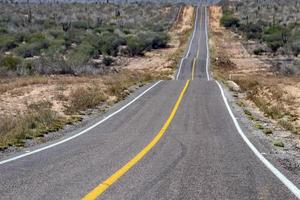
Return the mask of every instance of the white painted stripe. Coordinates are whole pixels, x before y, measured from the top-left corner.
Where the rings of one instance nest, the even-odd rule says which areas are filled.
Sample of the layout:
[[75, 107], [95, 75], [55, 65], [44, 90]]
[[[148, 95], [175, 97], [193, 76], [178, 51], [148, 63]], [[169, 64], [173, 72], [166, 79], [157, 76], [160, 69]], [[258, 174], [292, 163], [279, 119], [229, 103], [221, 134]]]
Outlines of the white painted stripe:
[[176, 80], [178, 80], [181, 70], [183, 63], [184, 60], [187, 59], [188, 56], [191, 50], [191, 46], [194, 39], [197, 26], [198, 16], [199, 13], [198, 12], [199, 9], [198, 8], [197, 6], [196, 17], [194, 25], [194, 29], [192, 37], [190, 40], [189, 47], [187, 54], [181, 59], [181, 62], [177, 73]]
[[242, 130], [231, 109], [228, 103], [227, 99], [225, 95], [222, 87], [218, 81], [216, 81], [217, 85], [218, 85], [221, 92], [222, 97], [224, 102], [231, 117], [238, 132], [245, 142], [253, 152], [266, 167], [283, 183], [299, 200], [300, 198], [300, 192], [299, 188], [295, 185], [286, 177], [273, 165], [262, 155], [250, 141], [246, 136]]
[[205, 7], [205, 16], [206, 18], [205, 22], [205, 26], [206, 42], [206, 48], [207, 52], [206, 63], [206, 70], [207, 78], [208, 82], [210, 80], [209, 69], [209, 57], [210, 59], [209, 50], [209, 45], [208, 36], [208, 32], [207, 28], [209, 21], [208, 23], [207, 7]]
[[54, 147], [69, 141], [74, 139], [84, 134], [98, 126], [122, 111], [128, 107], [139, 99], [149, 91], [159, 84], [159, 83], [163, 81], [158, 81], [131, 101], [127, 104], [123, 106], [123, 107], [104, 118], [100, 121], [82, 131], [72, 136], [55, 143], [26, 153], [1, 161], [0, 160], [0, 165], [23, 158], [37, 153]]

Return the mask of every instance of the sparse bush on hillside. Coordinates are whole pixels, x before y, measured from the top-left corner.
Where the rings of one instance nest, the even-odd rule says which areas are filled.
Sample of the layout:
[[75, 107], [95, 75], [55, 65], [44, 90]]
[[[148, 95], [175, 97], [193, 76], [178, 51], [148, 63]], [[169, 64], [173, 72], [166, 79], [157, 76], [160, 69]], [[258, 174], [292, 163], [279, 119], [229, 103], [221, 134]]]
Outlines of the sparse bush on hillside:
[[21, 58], [11, 55], [7, 55], [7, 56], [0, 57], [0, 67], [4, 67], [8, 69], [9, 70], [16, 70], [18, 65], [21, 64], [22, 60]]
[[237, 17], [233, 16], [232, 12], [230, 11], [225, 11], [224, 10], [223, 15], [221, 18], [220, 23], [225, 27], [239, 27], [240, 25], [240, 21]]
[[13, 48], [17, 47], [17, 43], [16, 38], [12, 35], [1, 35], [0, 40], [0, 51], [4, 51], [9, 50]]
[[15, 52], [20, 56], [25, 57], [23, 58], [31, 57], [35, 56], [40, 55], [42, 49], [47, 49], [49, 46], [49, 41], [47, 40], [41, 40], [26, 44], [28, 43], [23, 44], [15, 49]]

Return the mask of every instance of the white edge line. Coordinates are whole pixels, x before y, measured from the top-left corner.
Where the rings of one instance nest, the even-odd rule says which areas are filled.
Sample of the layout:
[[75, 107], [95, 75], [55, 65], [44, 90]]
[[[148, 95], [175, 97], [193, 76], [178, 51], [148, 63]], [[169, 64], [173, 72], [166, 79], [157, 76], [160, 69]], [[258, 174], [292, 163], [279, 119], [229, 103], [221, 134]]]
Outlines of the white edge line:
[[188, 56], [190, 52], [192, 43], [194, 39], [197, 26], [198, 17], [199, 13], [198, 13], [199, 11], [197, 10], [199, 10], [197, 6], [196, 17], [194, 25], [194, 29], [192, 37], [190, 40], [188, 52], [186, 53], [185, 57], [182, 58], [181, 61], [178, 71], [176, 78], [176, 80], [178, 80], [181, 70], [183, 63], [184, 60], [187, 59]]
[[0, 165], [23, 158], [37, 153], [54, 147], [69, 141], [78, 137], [86, 133], [111, 118], [125, 109], [135, 102], [153, 88], [158, 85], [161, 81], [162, 80], [158, 81], [150, 87], [135, 98], [130, 102], [128, 103], [118, 110], [104, 118], [100, 121], [82, 131], [72, 136], [55, 143], [38, 149], [32, 151], [27, 153], [22, 154], [18, 156], [13, 157], [5, 160], [0, 161]]
[[224, 102], [231, 117], [238, 132], [245, 142], [253, 152], [266, 167], [283, 183], [299, 200], [300, 198], [300, 192], [299, 188], [295, 185], [286, 177], [273, 165], [262, 155], [250, 141], [246, 136], [242, 130], [231, 109], [228, 103], [227, 99], [225, 95], [222, 87], [218, 81], [216, 81], [217, 85], [218, 85], [221, 92], [222, 97]]
[[209, 44], [208, 37], [208, 29], [207, 31], [208, 22], [207, 7], [205, 7], [205, 17], [206, 19], [205, 24], [206, 40], [207, 58], [206, 56], [206, 70], [207, 78], [208, 82], [210, 80], [209, 69], [209, 57], [210, 59], [209, 50], [209, 46], [208, 42]]

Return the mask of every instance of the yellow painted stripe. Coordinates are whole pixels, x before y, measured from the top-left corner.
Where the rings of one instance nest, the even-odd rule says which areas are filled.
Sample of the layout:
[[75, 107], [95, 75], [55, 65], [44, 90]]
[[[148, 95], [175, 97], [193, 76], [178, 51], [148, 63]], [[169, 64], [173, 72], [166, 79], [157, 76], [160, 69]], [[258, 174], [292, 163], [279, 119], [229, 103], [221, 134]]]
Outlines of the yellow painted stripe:
[[85, 196], [81, 199], [86, 200], [93, 200], [100, 196], [101, 194], [113, 184], [129, 170], [141, 160], [158, 142], [162, 137], [168, 128], [176, 113], [185, 93], [189, 85], [190, 81], [188, 79], [176, 102], [167, 120], [161, 129], [150, 143], [132, 159], [126, 164], [103, 182], [101, 183], [91, 191]]

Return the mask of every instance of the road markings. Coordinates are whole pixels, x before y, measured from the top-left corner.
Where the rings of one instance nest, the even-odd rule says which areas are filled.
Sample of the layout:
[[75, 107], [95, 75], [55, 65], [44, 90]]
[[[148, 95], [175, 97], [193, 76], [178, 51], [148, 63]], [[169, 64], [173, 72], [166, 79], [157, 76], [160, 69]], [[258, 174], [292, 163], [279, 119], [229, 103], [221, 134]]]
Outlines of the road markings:
[[108, 178], [97, 186], [85, 196], [84, 195], [83, 200], [93, 200], [100, 196], [106, 190], [120, 178], [129, 170], [135, 165], [153, 148], [159, 141], [165, 133], [173, 119], [183, 98], [186, 91], [189, 85], [190, 81], [188, 80], [187, 79], [186, 83], [177, 100], [167, 120], [161, 129], [149, 144], [142, 150], [133, 158], [130, 161]]
[[207, 26], [209, 22], [208, 21], [209, 19], [207, 13], [207, 8], [205, 5], [205, 26], [206, 42], [206, 48], [207, 52], [206, 61], [206, 70], [207, 78], [208, 82], [210, 80], [209, 69], [209, 59], [210, 57], [209, 48], [208, 33]]
[[54, 147], [69, 141], [74, 139], [84, 134], [98, 126], [114, 116], [122, 111], [128, 107], [135, 102], [152, 89], [158, 85], [158, 84], [163, 81], [158, 81], [131, 101], [127, 104], [118, 110], [114, 112], [95, 124], [80, 132], [72, 136], [55, 143], [52, 144], [35, 150], [27, 152], [18, 156], [13, 157], [5, 160], [0, 161], [0, 165], [23, 158], [37, 153]]
[[177, 74], [176, 79], [177, 81], [179, 78], [179, 77], [183, 63], [184, 60], [187, 59], [190, 53], [193, 40], [194, 40], [195, 34], [197, 28], [197, 24], [199, 12], [198, 10], [199, 10], [197, 6], [196, 10], [197, 9], [196, 13], [196, 17], [194, 25], [194, 29], [192, 37], [190, 40], [189, 48], [187, 54], [186, 53], [185, 57], [182, 58], [181, 61]]
[[232, 111], [228, 103], [227, 99], [225, 95], [222, 87], [218, 81], [216, 81], [217, 84], [221, 92], [222, 97], [226, 107], [231, 117], [238, 132], [242, 138], [249, 147], [262, 163], [279, 179], [299, 200], [300, 198], [300, 192], [299, 188], [295, 185], [286, 177], [259, 152], [256, 148], [250, 141], [244, 133], [241, 128]]

